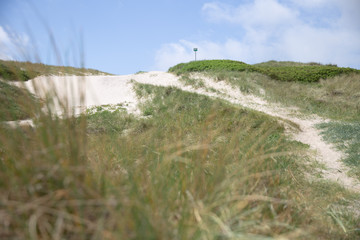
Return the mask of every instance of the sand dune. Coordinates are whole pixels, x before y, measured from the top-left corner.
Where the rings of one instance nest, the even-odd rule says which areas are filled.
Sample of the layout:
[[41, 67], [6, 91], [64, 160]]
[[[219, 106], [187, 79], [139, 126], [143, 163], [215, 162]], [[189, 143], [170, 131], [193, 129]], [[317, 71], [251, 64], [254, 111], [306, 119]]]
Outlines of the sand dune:
[[[343, 154], [332, 145], [323, 141], [315, 125], [322, 122], [329, 121], [315, 115], [309, 116], [302, 116], [296, 115], [296, 109], [292, 108], [288, 108], [268, 102], [261, 98], [251, 95], [245, 95], [224, 82], [217, 82], [212, 79], [199, 74], [193, 74], [192, 78], [201, 78], [207, 87], [194, 89], [190, 86], [186, 86], [180, 81], [178, 77], [170, 73], [162, 72], [149, 72], [147, 73], [118, 76], [92, 76], [80, 77], [76, 76], [68, 77], [63, 76], [41, 77], [36, 78], [25, 83], [15, 83], [18, 85], [22, 85], [39, 97], [44, 98], [48, 95], [52, 96], [56, 95], [60, 101], [55, 101], [53, 108], [56, 113], [60, 115], [65, 111], [61, 106], [60, 102], [67, 102], [67, 109], [73, 110], [77, 114], [89, 107], [100, 105], [115, 104], [126, 103], [127, 111], [133, 113], [139, 113], [137, 106], [139, 101], [133, 89], [134, 82], [162, 86], [175, 86], [180, 88], [185, 91], [195, 92], [201, 94], [226, 100], [232, 103], [256, 110], [278, 118], [296, 123], [300, 128], [300, 132], [293, 129], [287, 132], [294, 139], [310, 146], [310, 148], [316, 152], [316, 160], [324, 164], [327, 168], [321, 172], [325, 179], [337, 182], [349, 189], [360, 192], [360, 183], [354, 178], [347, 176], [348, 169], [341, 161]], [[208, 91], [209, 88], [214, 88], [218, 92]], [[30, 121], [21, 121], [28, 125]]]

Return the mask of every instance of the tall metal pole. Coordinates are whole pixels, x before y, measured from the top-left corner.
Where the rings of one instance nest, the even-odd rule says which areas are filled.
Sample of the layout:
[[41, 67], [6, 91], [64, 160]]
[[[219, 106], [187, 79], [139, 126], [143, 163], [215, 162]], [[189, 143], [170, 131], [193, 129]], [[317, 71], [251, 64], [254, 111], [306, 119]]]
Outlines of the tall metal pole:
[[193, 50], [195, 53], [195, 62], [197, 59], [196, 58], [196, 54], [198, 50], [198, 48], [194, 48]]

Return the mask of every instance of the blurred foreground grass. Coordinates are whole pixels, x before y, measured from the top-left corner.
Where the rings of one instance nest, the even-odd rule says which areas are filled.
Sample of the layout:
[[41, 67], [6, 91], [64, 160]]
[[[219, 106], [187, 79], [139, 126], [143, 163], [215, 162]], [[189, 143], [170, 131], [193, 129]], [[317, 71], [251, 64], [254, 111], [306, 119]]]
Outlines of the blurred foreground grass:
[[284, 127], [275, 119], [263, 114], [232, 105], [220, 100], [182, 91], [172, 87], [161, 87], [139, 84], [135, 88], [137, 95], [143, 99], [141, 116], [134, 116], [120, 108], [109, 112], [105, 107], [78, 117], [68, 117], [61, 119], [38, 111], [35, 128], [25, 127], [11, 128], [0, 124], [0, 239], [281, 239], [355, 239], [359, 237], [359, 216], [354, 213], [350, 205], [358, 196], [335, 184], [305, 178], [305, 172], [311, 175], [317, 173], [304, 154], [308, 147], [288, 139], [284, 134]]
[[[305, 149], [301, 144], [285, 140], [283, 129], [276, 121], [262, 114], [245, 110], [220, 101], [170, 88], [162, 88], [139, 84], [137, 91], [139, 95], [151, 94], [154, 98], [143, 104], [143, 110], [147, 109], [147, 117], [137, 118], [121, 110], [111, 112], [101, 111], [88, 116], [60, 119], [41, 116], [35, 129], [21, 128], [13, 129], [1, 128], [1, 182], [1, 213], [0, 232], [2, 239], [24, 238], [29, 239], [216, 239], [268, 239], [281, 236], [290, 239], [313, 237], [334, 238], [350, 236], [324, 212], [330, 200], [329, 196], [335, 193], [331, 198], [332, 202], [353, 196], [340, 188], [336, 188], [325, 197], [320, 195], [316, 204], [312, 201], [314, 194], [303, 175], [304, 162], [298, 153]], [[355, 220], [344, 215], [337, 216], [347, 229], [355, 229]], [[116, 118], [116, 128], [112, 127]]]

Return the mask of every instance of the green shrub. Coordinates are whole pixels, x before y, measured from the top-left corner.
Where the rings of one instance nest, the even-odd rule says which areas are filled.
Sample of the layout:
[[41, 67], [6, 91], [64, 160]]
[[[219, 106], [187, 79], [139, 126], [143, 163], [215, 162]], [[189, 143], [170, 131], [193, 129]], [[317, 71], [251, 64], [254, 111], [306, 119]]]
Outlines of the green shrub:
[[[323, 64], [315, 62], [304, 63], [300, 62], [288, 61], [278, 61], [273, 60], [269, 61], [260, 63], [254, 64], [254, 66], [259, 67], [278, 67], [285, 66], [289, 67], [294, 66], [323, 66]], [[325, 65], [328, 66], [334, 66], [336, 67], [338, 65], [330, 64]]]
[[312, 82], [317, 82], [321, 79], [326, 79], [332, 77], [334, 77], [338, 75], [351, 73], [356, 72], [360, 72], [360, 71], [355, 69], [349, 68], [340, 68], [335, 66], [319, 65], [308, 66], [281, 66], [271, 67], [267, 66], [263, 67], [258, 67], [257, 71], [266, 75], [276, 80], [287, 81]]
[[239, 61], [225, 60], [206, 60], [202, 61], [194, 61], [187, 63], [182, 63], [170, 68], [169, 71], [179, 75], [190, 72], [216, 71], [255, 71], [254, 67], [248, 64]]
[[343, 74], [347, 74], [356, 72], [360, 74], [360, 70], [349, 68], [341, 68], [334, 65], [323, 65], [316, 63], [308, 63], [280, 62], [271, 61], [267, 63], [251, 65], [239, 61], [225, 60], [206, 60], [202, 61], [195, 61], [187, 63], [182, 63], [170, 68], [169, 71], [179, 75], [191, 72], [212, 72], [231, 71], [240, 72], [245, 71], [254, 72], [258, 72], [268, 76], [273, 79], [283, 81], [315, 82], [317, 82], [321, 79], [325, 79]]

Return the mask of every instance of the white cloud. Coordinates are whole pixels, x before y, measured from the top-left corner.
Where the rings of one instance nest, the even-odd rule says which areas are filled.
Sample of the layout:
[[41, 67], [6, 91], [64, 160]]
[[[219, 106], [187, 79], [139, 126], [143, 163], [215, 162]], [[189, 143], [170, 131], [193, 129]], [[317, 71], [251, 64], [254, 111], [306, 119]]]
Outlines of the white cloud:
[[276, 0], [255, 0], [254, 2], [242, 5], [236, 6], [235, 7], [227, 4], [223, 4], [215, 2], [211, 3], [204, 3], [202, 10], [206, 17], [211, 21], [218, 22], [222, 22], [222, 21], [240, 24], [245, 27], [266, 27], [292, 24], [296, 21], [296, 17], [298, 13], [292, 9], [286, 6], [282, 5]]
[[181, 62], [187, 62], [191, 60], [192, 54], [190, 48], [183, 43], [185, 42], [180, 41], [180, 43], [172, 43], [163, 45], [160, 50], [157, 51], [155, 59], [156, 64], [155, 67], [158, 70], [166, 71], [168, 68]]
[[355, 31], [360, 31], [360, 13], [359, 15], [360, 7], [360, 1], [358, 0], [337, 0], [337, 5], [341, 10], [342, 14], [338, 24], [339, 24], [339, 27], [342, 27], [347, 29], [351, 29]]
[[306, 8], [312, 8], [322, 6], [327, 3], [329, 3], [328, 4], [333, 2], [333, 0], [299, 0], [291, 0], [292, 3], [298, 6]]
[[[328, 18], [332, 18], [335, 22], [334, 26], [345, 28], [356, 29], [360, 29], [360, 16], [359, 12], [360, 8], [360, 0], [304, 0], [300, 1], [296, 0], [291, 0], [293, 6], [305, 12], [319, 13], [314, 16], [319, 17], [321, 13], [327, 10], [333, 10], [334, 16], [329, 12], [328, 16], [322, 16]], [[336, 11], [341, 15], [336, 17]]]
[[0, 27], [0, 59], [7, 60], [14, 60], [19, 58], [23, 58], [27, 59], [29, 58], [28, 53], [29, 41], [29, 37], [25, 34], [20, 35], [14, 33], [10, 31], [12, 30], [5, 30], [1, 25]]
[[343, 30], [323, 29], [318, 29], [307, 26], [301, 26], [294, 29], [289, 29], [280, 40], [288, 58], [304, 62], [313, 61], [325, 63], [335, 63], [341, 66], [350, 66], [359, 68], [360, 52], [360, 33]]
[[11, 59], [11, 58], [8, 52], [7, 46], [10, 42], [10, 40], [9, 36], [5, 30], [0, 25], [0, 59], [7, 60]]
[[268, 55], [275, 55], [272, 48], [268, 48], [256, 43], [250, 44], [244, 43], [234, 39], [227, 39], [226, 41], [221, 43], [209, 41], [190, 42], [185, 40], [181, 40], [175, 43], [164, 44], [158, 51], [155, 58], [155, 69], [165, 71], [170, 67], [182, 62], [194, 61], [194, 55], [193, 48], [198, 47], [197, 58], [198, 60], [213, 59], [230, 59], [244, 61], [248, 63], [253, 63], [266, 60]]
[[236, 46], [237, 42], [228, 41], [225, 45], [209, 41], [193, 42], [188, 41], [184, 40], [180, 40], [179, 42], [175, 43], [164, 44], [158, 51], [155, 58], [155, 68], [159, 70], [165, 71], [170, 67], [182, 62], [187, 62], [191, 61], [195, 59], [195, 53], [193, 52], [193, 48], [198, 48], [197, 57], [198, 60], [203, 59], [219, 59], [226, 58], [230, 51], [235, 52], [239, 51], [239, 46]]
[[228, 5], [217, 3], [205, 3], [202, 8], [203, 13], [205, 14], [209, 21], [219, 21], [226, 20], [224, 21], [234, 22], [233, 13], [231, 7]]
[[9, 37], [7, 33], [2, 27], [1, 25], [0, 28], [0, 43], [6, 43], [10, 42], [10, 41]]
[[[217, 24], [230, 24], [244, 34], [239, 38], [229, 38], [221, 42], [208, 40], [204, 41], [191, 42], [183, 40], [163, 45], [156, 55], [156, 66], [163, 71], [179, 62], [185, 62], [193, 60], [192, 48], [196, 46], [199, 50], [199, 59], [230, 59], [239, 60], [249, 63], [255, 63], [270, 60], [287, 60], [307, 62], [314, 61], [324, 63], [332, 63], [345, 66], [360, 68], [360, 16], [358, 12], [360, 8], [360, 0], [317, 0], [291, 1], [286, 4], [278, 0], [255, 0], [245, 4], [234, 6], [213, 2], [204, 4], [202, 10], [206, 19]], [[314, 11], [314, 8], [326, 8], [328, 12]], [[338, 14], [331, 15], [335, 9]]]

